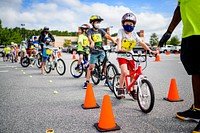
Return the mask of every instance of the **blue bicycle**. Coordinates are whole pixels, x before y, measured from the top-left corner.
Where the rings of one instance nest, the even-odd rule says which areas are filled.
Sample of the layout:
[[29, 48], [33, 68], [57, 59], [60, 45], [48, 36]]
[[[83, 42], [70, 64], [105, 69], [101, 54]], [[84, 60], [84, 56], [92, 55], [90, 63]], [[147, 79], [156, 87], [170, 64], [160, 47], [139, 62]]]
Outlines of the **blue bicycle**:
[[77, 67], [78, 61], [78, 59], [74, 60], [71, 64], [70, 67], [70, 71], [71, 75], [75, 78], [77, 78], [81, 77], [84, 72], [85, 72], [85, 76], [86, 76], [88, 67], [89, 67], [89, 63], [88, 60], [84, 59], [86, 58], [84, 57], [80, 65]]

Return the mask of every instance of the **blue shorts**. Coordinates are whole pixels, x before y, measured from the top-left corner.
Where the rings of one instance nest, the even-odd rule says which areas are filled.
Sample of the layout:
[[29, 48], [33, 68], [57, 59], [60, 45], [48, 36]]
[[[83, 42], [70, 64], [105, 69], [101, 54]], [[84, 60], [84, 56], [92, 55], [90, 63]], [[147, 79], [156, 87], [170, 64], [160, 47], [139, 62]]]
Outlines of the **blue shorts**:
[[6, 54], [6, 57], [10, 57], [11, 54], [9, 53], [10, 54]]
[[96, 54], [92, 53], [91, 53], [89, 62], [90, 64], [94, 64], [98, 62], [98, 57], [102, 63], [105, 57], [105, 53], [103, 52], [99, 52], [101, 53], [94, 53]]
[[44, 57], [44, 55], [42, 58], [42, 62], [47, 62], [48, 57]]
[[187, 71], [188, 75], [199, 74], [200, 74], [200, 67], [199, 60], [200, 56], [199, 52], [200, 46], [199, 41], [200, 43], [200, 35], [192, 35], [194, 36], [190, 36], [182, 39], [181, 48], [181, 60], [186, 71]]

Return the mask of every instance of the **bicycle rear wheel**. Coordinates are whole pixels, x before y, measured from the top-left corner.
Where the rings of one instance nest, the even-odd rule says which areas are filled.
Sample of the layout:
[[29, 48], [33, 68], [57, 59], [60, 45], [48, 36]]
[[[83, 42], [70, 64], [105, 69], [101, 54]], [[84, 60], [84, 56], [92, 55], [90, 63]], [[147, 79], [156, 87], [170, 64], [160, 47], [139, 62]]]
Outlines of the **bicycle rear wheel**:
[[56, 67], [57, 73], [60, 75], [64, 75], [64, 74], [66, 70], [65, 62], [60, 58], [57, 60]]
[[[81, 77], [83, 73], [83, 69], [76, 68], [78, 63], [78, 60], [74, 60], [71, 64], [70, 67], [70, 71], [71, 75], [75, 78], [77, 78]], [[82, 65], [81, 64], [81, 66], [82, 66]]]
[[106, 81], [110, 90], [113, 91], [113, 80], [115, 75], [119, 73], [117, 67], [113, 64], [110, 63], [107, 67], [106, 70]]
[[150, 82], [146, 79], [142, 79], [140, 83], [138, 83], [139, 86], [137, 90], [137, 98], [138, 104], [140, 108], [143, 111], [141, 112], [147, 113], [151, 112], [154, 106], [155, 97], [153, 88]]
[[99, 66], [98, 68], [95, 64], [95, 67], [93, 71], [91, 71], [91, 78], [93, 82], [95, 85], [99, 84], [100, 80], [100, 71]]
[[21, 60], [21, 66], [24, 67], [28, 67], [30, 63], [30, 59], [26, 56], [24, 57], [22, 57]]

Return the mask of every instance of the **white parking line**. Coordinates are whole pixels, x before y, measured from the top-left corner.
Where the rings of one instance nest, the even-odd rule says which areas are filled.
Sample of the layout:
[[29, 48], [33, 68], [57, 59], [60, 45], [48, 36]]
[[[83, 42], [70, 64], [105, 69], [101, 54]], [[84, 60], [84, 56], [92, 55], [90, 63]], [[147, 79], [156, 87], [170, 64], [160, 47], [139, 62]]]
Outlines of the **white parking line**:
[[17, 66], [7, 66], [3, 65], [1, 66], [0, 67], [0, 68], [4, 68], [11, 67], [13, 68]]
[[4, 71], [0, 71], [0, 73], [10, 72], [7, 70], [2, 70]]

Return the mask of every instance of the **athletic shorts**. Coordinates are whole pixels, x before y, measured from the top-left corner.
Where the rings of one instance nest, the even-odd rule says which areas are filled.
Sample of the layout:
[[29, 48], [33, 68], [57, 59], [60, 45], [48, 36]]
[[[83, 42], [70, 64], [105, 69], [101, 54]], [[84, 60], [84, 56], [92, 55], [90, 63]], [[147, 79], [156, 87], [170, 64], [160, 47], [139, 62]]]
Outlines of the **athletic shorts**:
[[127, 64], [127, 67], [130, 72], [130, 73], [134, 70], [135, 66], [135, 64], [134, 60], [128, 60], [124, 58], [117, 58], [118, 62], [120, 66], [123, 64]]
[[90, 58], [89, 62], [90, 64], [94, 64], [98, 62], [98, 58], [100, 58], [100, 60], [102, 63], [105, 57], [105, 53], [103, 52], [99, 52], [101, 53], [94, 53], [96, 54], [92, 53], [90, 54]]
[[188, 74], [188, 75], [199, 74], [200, 74], [200, 65], [199, 61], [200, 57], [200, 35], [195, 35], [185, 38], [182, 39], [181, 48], [181, 60], [185, 69]]
[[86, 52], [81, 51], [77, 51], [77, 52], [79, 55], [83, 54], [85, 60], [88, 60], [88, 54], [84, 53]]
[[42, 57], [42, 62], [45, 62], [46, 64], [48, 57]]

